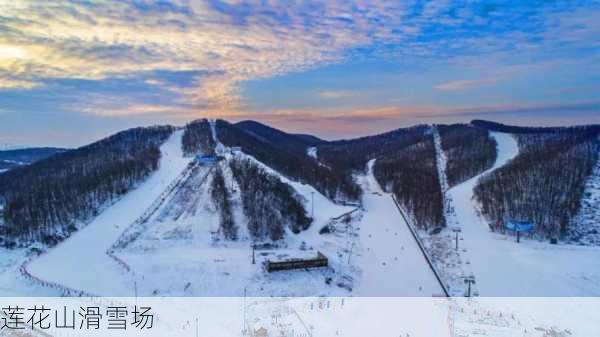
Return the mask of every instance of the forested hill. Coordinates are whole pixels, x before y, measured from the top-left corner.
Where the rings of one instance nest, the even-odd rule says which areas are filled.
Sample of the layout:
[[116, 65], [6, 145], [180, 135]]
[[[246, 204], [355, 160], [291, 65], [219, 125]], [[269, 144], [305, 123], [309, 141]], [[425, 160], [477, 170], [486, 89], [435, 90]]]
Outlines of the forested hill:
[[509, 163], [481, 179], [475, 190], [475, 196], [482, 205], [482, 212], [491, 223], [499, 225], [497, 230], [502, 230], [501, 224], [508, 219], [528, 220], [536, 225], [536, 233], [541, 237], [557, 238], [568, 233], [571, 220], [579, 210], [586, 180], [591, 176], [593, 166], [597, 163], [600, 149], [598, 129], [595, 125], [569, 128], [518, 128], [509, 127], [502, 130], [520, 130], [515, 136], [519, 144], [519, 154]]
[[341, 140], [329, 142], [317, 145], [317, 150], [319, 161], [329, 166], [346, 171], [364, 171], [366, 164], [370, 159], [377, 158], [423, 140], [429, 127], [424, 125], [413, 126], [415, 127], [403, 128], [376, 135], [346, 140]]
[[450, 187], [457, 185], [492, 167], [496, 159], [497, 144], [486, 129], [470, 125], [462, 124], [455, 124], [451, 125], [440, 125], [439, 129], [442, 147], [447, 157], [446, 172]]
[[40, 147], [38, 148], [32, 148], [9, 150], [0, 151], [0, 172], [24, 165], [28, 165], [32, 163], [46, 158], [58, 153], [66, 151], [67, 149], [47, 147]]
[[199, 154], [214, 154], [215, 150], [215, 142], [213, 138], [211, 127], [207, 119], [200, 119], [191, 122], [186, 125], [182, 139], [182, 149], [184, 154], [188, 156]]
[[496, 122], [481, 120], [472, 120], [471, 124], [488, 130], [516, 134], [524, 134], [528, 133], [532, 134], [545, 133], [553, 133], [557, 132], [568, 133], [573, 133], [588, 132], [594, 134], [600, 133], [600, 125], [596, 124], [574, 126], [570, 127], [540, 127], [518, 126], [508, 125]]
[[[311, 185], [332, 200], [344, 199], [349, 200], [357, 200], [360, 195], [360, 189], [349, 175], [319, 164], [316, 160], [306, 154], [306, 149], [300, 152], [298, 145], [275, 145], [268, 139], [247, 131], [240, 127], [222, 120], [217, 120], [216, 125], [218, 140], [226, 146], [241, 146], [243, 151], [282, 174], [298, 181]], [[281, 133], [275, 132], [278, 137], [283, 137]]]
[[243, 121], [235, 124], [238, 127], [253, 135], [261, 140], [270, 144], [275, 147], [288, 151], [303, 155], [307, 153], [308, 148], [324, 142], [315, 137], [307, 135], [296, 135], [287, 133], [263, 124], [253, 121]]
[[66, 237], [85, 221], [96, 215], [101, 207], [127, 192], [157, 168], [160, 157], [159, 147], [173, 132], [175, 128], [168, 126], [159, 126], [146, 128], [137, 128], [124, 131], [89, 145], [60, 153], [30, 165], [11, 170], [0, 176], [0, 202], [4, 205], [3, 224], [0, 228], [0, 237], [3, 245], [12, 245], [16, 242], [24, 243], [38, 241], [52, 244]]

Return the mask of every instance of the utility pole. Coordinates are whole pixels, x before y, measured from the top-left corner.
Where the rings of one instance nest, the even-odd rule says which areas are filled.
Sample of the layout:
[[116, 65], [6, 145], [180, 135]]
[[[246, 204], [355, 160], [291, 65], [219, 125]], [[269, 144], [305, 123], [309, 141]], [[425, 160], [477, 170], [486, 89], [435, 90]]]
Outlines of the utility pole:
[[247, 326], [246, 321], [246, 299], [247, 289], [248, 288], [244, 287], [244, 291], [243, 306], [243, 327], [242, 331], [245, 336], [246, 334], [246, 330]]
[[354, 245], [354, 242], [353, 242], [350, 248], [348, 256], [348, 265], [350, 265], [350, 259]]
[[134, 280], [134, 291], [135, 305], [137, 308], [137, 282], [138, 281]]
[[255, 264], [255, 245], [256, 244], [252, 243], [252, 264]]
[[314, 218], [314, 193], [316, 192], [312, 191], [311, 192], [311, 218], [315, 219]]

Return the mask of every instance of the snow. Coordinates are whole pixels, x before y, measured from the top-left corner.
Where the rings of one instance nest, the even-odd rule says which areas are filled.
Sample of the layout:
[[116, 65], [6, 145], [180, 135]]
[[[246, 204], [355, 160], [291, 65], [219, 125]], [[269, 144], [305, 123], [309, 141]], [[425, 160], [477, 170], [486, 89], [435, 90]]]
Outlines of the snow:
[[307, 148], [307, 154], [310, 158], [311, 157], [315, 159], [318, 159], [317, 150], [317, 148], [315, 147], [311, 147]]
[[28, 267], [30, 273], [44, 280], [57, 283], [75, 289], [80, 289], [93, 294], [120, 296], [133, 294], [133, 287], [124, 269], [106, 254], [106, 250], [117, 240], [125, 228], [135, 221], [161, 194], [164, 190], [186, 167], [192, 159], [184, 157], [181, 148], [181, 141], [183, 130], [178, 130], [160, 147], [162, 155], [160, 162], [159, 169], [137, 187], [113, 205], [104, 211], [89, 224], [66, 240], [31, 262]]
[[447, 158], [444, 151], [443, 151], [441, 139], [438, 128], [434, 125], [432, 128], [432, 132], [434, 140], [434, 144], [436, 156], [436, 166], [438, 174], [438, 178], [443, 196], [443, 214], [448, 214], [450, 211], [452, 202], [450, 196], [448, 195], [449, 185], [446, 171], [447, 169]]
[[510, 134], [493, 132], [492, 134], [498, 145], [498, 154], [495, 164], [486, 172], [452, 188], [448, 192], [453, 201], [455, 212], [451, 214], [451, 221], [461, 227], [464, 240], [460, 241], [462, 259], [475, 277], [480, 296], [600, 296], [600, 249], [567, 245], [550, 245], [549, 243], [523, 239], [519, 245], [510, 237], [490, 232], [487, 222], [479, 215], [478, 206], [473, 197], [473, 189], [480, 177], [504, 165], [518, 154], [518, 143]]
[[0, 297], [17, 296], [56, 296], [60, 295], [60, 292], [54, 289], [42, 288], [35, 284], [28, 282], [21, 274], [19, 270], [21, 265], [29, 259], [29, 254], [28, 249], [21, 248], [15, 249], [0, 248]]
[[[218, 141], [214, 121], [209, 121], [216, 144], [216, 152], [225, 158], [219, 165], [230, 193], [232, 209], [241, 238], [236, 241], [224, 241], [218, 233], [219, 217], [210, 195], [210, 183], [213, 169], [208, 167], [198, 167], [140, 228], [140, 235], [130, 244], [115, 251], [115, 256], [131, 268], [130, 283], [137, 280], [138, 294], [149, 296], [239, 296], [245, 293], [249, 295], [266, 296], [348, 295], [348, 289], [337, 285], [342, 283], [349, 287], [357, 272], [353, 265], [346, 266], [341, 261], [347, 261], [352, 249], [352, 223], [332, 235], [320, 235], [318, 231], [327, 224], [336, 223], [332, 219], [356, 209], [335, 204], [312, 187], [287, 178], [245, 153], [233, 153]], [[243, 210], [240, 191], [229, 167], [229, 160], [247, 160], [252, 161], [294, 188], [300, 196], [307, 212], [312, 213], [314, 199], [314, 221], [309, 229], [299, 234], [287, 232], [285, 240], [278, 242], [279, 247], [271, 249], [257, 249], [255, 253], [256, 264], [252, 264], [252, 251]], [[261, 264], [267, 259], [275, 260], [302, 256], [315, 255], [318, 250], [328, 256], [332, 267], [314, 270], [266, 273]], [[327, 277], [333, 280], [326, 284]]]
[[600, 246], [600, 207], [597, 206], [600, 205], [600, 155], [591, 175], [587, 178], [581, 203], [580, 208], [576, 216], [572, 220], [569, 227], [568, 240], [574, 243], [584, 245], [591, 245]]
[[[137, 187], [68, 239], [26, 265], [26, 271], [39, 279], [91, 294], [118, 296], [134, 295], [134, 283], [141, 296], [269, 296], [439, 296], [443, 291], [389, 193], [383, 192], [373, 175], [374, 160], [368, 162], [367, 173], [356, 178], [364, 191], [361, 209], [335, 204], [311, 186], [289, 179], [243, 152], [233, 154], [219, 142], [212, 120], [211, 127], [217, 144], [217, 152], [226, 158], [219, 163], [232, 198], [232, 210], [240, 232], [240, 240], [232, 242], [218, 238], [218, 213], [210, 197], [211, 166], [189, 169], [190, 158], [185, 158], [181, 150], [182, 130], [176, 131], [161, 147], [162, 156], [159, 169]], [[477, 282], [473, 292], [483, 296], [600, 296], [600, 248], [550, 244], [524, 239], [518, 245], [513, 238], [490, 232], [473, 199], [473, 189], [480, 177], [502, 166], [518, 154], [517, 142], [510, 134], [492, 133], [498, 144], [497, 160], [491, 169], [465, 182], [447, 190], [448, 207], [446, 213], [448, 224], [462, 228], [459, 252], [454, 250], [454, 236], [448, 227], [435, 237], [425, 237], [429, 249], [448, 255], [435, 263], [446, 283], [451, 285], [453, 295], [463, 296], [462, 276], [473, 274]], [[314, 213], [314, 222], [309, 229], [298, 234], [288, 232], [278, 248], [255, 250], [256, 263], [252, 264], [252, 251], [239, 190], [227, 161], [249, 159], [294, 188], [299, 194], [308, 213]], [[0, 250], [0, 296], [22, 294], [26, 295], [53, 296], [60, 294], [59, 290], [40, 286], [26, 280], [20, 273], [20, 266], [30, 258], [26, 249]], [[318, 250], [329, 258], [330, 267], [315, 270], [266, 273], [261, 266], [264, 261], [315, 255]], [[138, 233], [132, 243], [114, 251], [114, 259], [105, 254], [128, 229]], [[148, 215], [143, 226], [131, 226], [143, 213]], [[325, 225], [333, 230], [327, 234], [318, 233]], [[441, 155], [439, 166], [443, 169], [444, 159]]]
[[364, 191], [363, 202], [365, 213], [360, 230], [360, 241], [362, 245], [362, 255], [359, 259], [359, 267], [362, 271], [362, 280], [356, 292], [362, 296], [428, 296], [444, 294], [433, 273], [429, 268], [424, 257], [406, 224], [400, 214], [390, 194], [382, 191], [373, 174], [373, 166], [375, 161], [371, 160], [368, 164], [368, 173], [359, 181]]

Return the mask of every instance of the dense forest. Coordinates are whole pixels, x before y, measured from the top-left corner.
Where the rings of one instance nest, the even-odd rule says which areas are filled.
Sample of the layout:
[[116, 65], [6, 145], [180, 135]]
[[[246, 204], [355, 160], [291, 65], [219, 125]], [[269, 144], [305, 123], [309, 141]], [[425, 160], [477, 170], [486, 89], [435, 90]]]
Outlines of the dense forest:
[[286, 225], [293, 233], [298, 233], [308, 228], [312, 221], [306, 213], [299, 196], [292, 187], [282, 182], [278, 177], [268, 173], [250, 160], [242, 160], [236, 159], [229, 162], [234, 176], [241, 190], [244, 212], [248, 220], [248, 229], [253, 239], [258, 240], [268, 239], [278, 240], [283, 239]]
[[214, 173], [211, 185], [211, 196], [220, 214], [220, 224], [219, 229], [225, 239], [230, 240], [236, 240], [238, 237], [237, 227], [233, 218], [232, 209], [230, 198], [230, 194], [226, 186], [224, 177], [221, 169], [217, 166]]
[[303, 155], [307, 154], [307, 148], [323, 143], [323, 141], [315, 137], [311, 137], [307, 135], [293, 135], [254, 121], [244, 121], [233, 124], [237, 127], [242, 129], [263, 141], [266, 142], [279, 149]]
[[576, 133], [583, 132], [600, 133], [600, 125], [595, 124], [570, 127], [541, 127], [519, 126], [507, 125], [491, 121], [481, 120], [474, 120], [470, 122], [472, 125], [492, 131], [496, 131], [501, 132], [517, 134], [528, 134], [551, 133], [559, 132], [564, 133]]
[[211, 127], [207, 119], [200, 119], [189, 123], [185, 127], [184, 133], [182, 139], [182, 148], [185, 155], [190, 156], [198, 154], [214, 154], [215, 144], [212, 134]]
[[159, 146], [171, 135], [174, 129], [168, 126], [158, 127], [136, 128], [121, 132], [92, 144], [73, 150], [62, 152], [28, 166], [18, 168], [0, 175], [0, 202], [4, 204], [3, 220], [4, 224], [0, 228], [0, 237], [3, 237], [3, 244], [8, 246], [20, 243], [39, 241], [49, 244], [55, 244], [77, 229], [78, 225], [96, 215], [103, 206], [126, 193], [158, 167], [160, 156]]
[[289, 149], [289, 145], [275, 145], [270, 141], [263, 140], [264, 136], [259, 137], [223, 120], [217, 120], [216, 125], [218, 138], [220, 142], [227, 146], [240, 146], [246, 154], [250, 155], [277, 171], [294, 180], [309, 184], [325, 195], [334, 200], [355, 200], [359, 198], [361, 193], [359, 186], [354, 182], [351, 176], [319, 164], [316, 160], [306, 154], [306, 149], [301, 153]]
[[533, 221], [538, 236], [556, 238], [566, 233], [570, 220], [576, 213], [579, 207], [585, 181], [598, 157], [599, 146], [597, 138], [598, 134], [596, 129], [592, 127], [584, 128], [571, 128], [553, 129], [549, 132], [537, 133], [525, 130], [517, 135], [520, 152], [516, 158], [503, 167], [482, 178], [475, 189], [475, 196], [481, 204], [483, 214], [497, 227], [506, 220], [513, 219]]
[[419, 228], [426, 229], [445, 225], [443, 214], [443, 198], [437, 170], [434, 144], [432, 135], [428, 135], [421, 141], [397, 150], [377, 159], [374, 166], [374, 173], [377, 180], [384, 189], [392, 192], [408, 212], [414, 224]]
[[371, 159], [387, 155], [407, 146], [421, 141], [425, 139], [428, 127], [423, 125], [400, 129], [378, 135], [358, 138], [349, 140], [343, 140], [325, 143], [317, 145], [319, 161], [330, 167], [332, 167], [345, 172], [364, 171], [366, 167], [366, 163]]
[[494, 163], [497, 154], [496, 143], [487, 130], [480, 128], [462, 124], [455, 124], [453, 125], [442, 125], [438, 126], [441, 139], [442, 148], [446, 154], [447, 160], [446, 173], [448, 178], [448, 182], [451, 187], [463, 182], [491, 167]]

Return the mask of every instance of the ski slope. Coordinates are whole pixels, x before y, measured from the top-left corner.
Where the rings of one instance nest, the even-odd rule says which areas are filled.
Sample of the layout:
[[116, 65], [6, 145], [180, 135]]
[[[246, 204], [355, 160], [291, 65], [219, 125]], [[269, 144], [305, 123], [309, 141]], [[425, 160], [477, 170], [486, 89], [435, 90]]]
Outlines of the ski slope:
[[480, 177], [506, 164], [518, 154], [518, 143], [510, 134], [491, 132], [498, 145], [498, 153], [496, 161], [492, 168], [473, 178], [452, 188], [447, 192], [454, 203], [455, 213], [449, 216], [455, 217], [451, 221], [462, 228], [463, 240], [460, 245], [467, 251], [462, 253], [475, 277], [480, 296], [600, 296], [600, 250], [592, 247], [581, 247], [566, 245], [550, 245], [549, 243], [523, 239], [520, 244], [516, 243], [513, 237], [492, 233], [484, 219], [478, 215], [477, 204], [473, 199], [473, 189]]
[[568, 239], [574, 243], [584, 245], [600, 246], [600, 207], [597, 206], [600, 204], [600, 154], [599, 158], [595, 164], [591, 175], [587, 178], [579, 210], [575, 217], [573, 218], [569, 227]]
[[368, 163], [368, 172], [366, 176], [362, 177], [360, 182], [364, 192], [363, 205], [365, 212], [360, 231], [360, 241], [362, 245], [362, 254], [359, 260], [359, 266], [362, 271], [362, 279], [356, 293], [361, 296], [429, 296], [443, 294], [441, 287], [433, 274], [406, 224], [400, 215], [389, 193], [383, 192], [373, 174], [374, 159]]
[[184, 158], [181, 147], [181, 140], [184, 130], [177, 130], [160, 148], [162, 154], [158, 170], [137, 187], [104, 211], [85, 227], [66, 240], [31, 262], [27, 268], [30, 273], [38, 278], [96, 295], [119, 296], [132, 296], [134, 292], [134, 285], [126, 270], [106, 254], [107, 249], [118, 239], [122, 232], [150, 207], [172, 181], [177, 178], [190, 162], [191, 158]]

